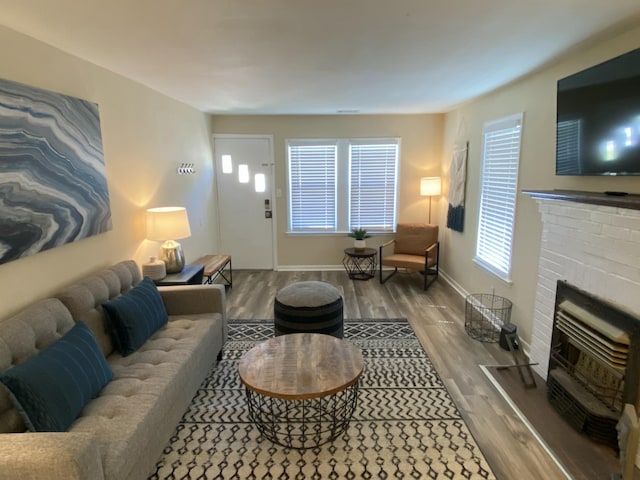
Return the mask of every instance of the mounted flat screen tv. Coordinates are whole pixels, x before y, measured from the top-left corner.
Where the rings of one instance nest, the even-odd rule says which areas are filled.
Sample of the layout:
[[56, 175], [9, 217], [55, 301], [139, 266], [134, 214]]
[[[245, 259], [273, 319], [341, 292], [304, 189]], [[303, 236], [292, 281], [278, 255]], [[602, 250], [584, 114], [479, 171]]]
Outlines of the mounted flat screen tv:
[[557, 81], [556, 175], [591, 176], [602, 175], [609, 176], [640, 175], [640, 48]]

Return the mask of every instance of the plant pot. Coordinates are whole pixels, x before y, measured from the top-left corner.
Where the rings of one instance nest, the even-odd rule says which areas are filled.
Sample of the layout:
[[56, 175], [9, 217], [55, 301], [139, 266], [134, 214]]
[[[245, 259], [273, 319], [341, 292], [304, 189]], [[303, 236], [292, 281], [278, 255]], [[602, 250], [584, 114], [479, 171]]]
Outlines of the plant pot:
[[363, 251], [366, 247], [366, 242], [363, 238], [363, 240], [356, 240], [358, 239], [354, 240], [354, 249], [357, 251]]

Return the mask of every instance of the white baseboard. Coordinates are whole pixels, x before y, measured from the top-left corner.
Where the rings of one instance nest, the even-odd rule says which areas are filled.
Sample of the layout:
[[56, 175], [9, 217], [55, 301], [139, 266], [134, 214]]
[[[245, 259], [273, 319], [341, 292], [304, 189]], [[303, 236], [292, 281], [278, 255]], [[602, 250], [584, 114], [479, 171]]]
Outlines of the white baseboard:
[[[340, 271], [340, 270], [344, 271], [345, 267], [341, 264], [339, 265], [280, 265], [276, 267], [276, 271]], [[392, 267], [383, 267], [383, 271], [392, 270]], [[379, 271], [379, 267], [376, 268], [376, 273], [380, 272]]]
[[[464, 298], [466, 298], [469, 294], [465, 289], [445, 272], [440, 268], [439, 274], [446, 282]], [[528, 358], [530, 350], [530, 345], [527, 341], [526, 343], [518, 334], [518, 338], [520, 342], [520, 347], [522, 351]]]
[[279, 265], [277, 267], [277, 271], [333, 271], [344, 270], [344, 265]]
[[464, 298], [470, 293], [466, 291], [466, 290], [444, 271], [441, 269], [439, 269], [439, 276], [440, 276], [455, 290]]

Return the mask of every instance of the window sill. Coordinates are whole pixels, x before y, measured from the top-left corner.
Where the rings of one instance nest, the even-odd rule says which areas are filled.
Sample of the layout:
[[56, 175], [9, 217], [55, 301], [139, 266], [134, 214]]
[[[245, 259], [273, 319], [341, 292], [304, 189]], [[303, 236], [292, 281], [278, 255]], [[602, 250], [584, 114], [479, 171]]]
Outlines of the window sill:
[[512, 285], [513, 283], [509, 275], [499, 271], [497, 269], [481, 259], [477, 257], [474, 257], [473, 260], [476, 265], [508, 285]]
[[[288, 236], [315, 236], [338, 237], [343, 237], [348, 236], [349, 231], [339, 232], [295, 232], [287, 231], [284, 233]], [[366, 238], [372, 238], [377, 236], [388, 235], [394, 235], [395, 232], [388, 231], [390, 232], [372, 232], [368, 233], [369, 237]]]
[[342, 237], [347, 236], [347, 232], [294, 232], [288, 231], [284, 233], [288, 236], [298, 236], [302, 237], [307, 236], [315, 236], [336, 237]]

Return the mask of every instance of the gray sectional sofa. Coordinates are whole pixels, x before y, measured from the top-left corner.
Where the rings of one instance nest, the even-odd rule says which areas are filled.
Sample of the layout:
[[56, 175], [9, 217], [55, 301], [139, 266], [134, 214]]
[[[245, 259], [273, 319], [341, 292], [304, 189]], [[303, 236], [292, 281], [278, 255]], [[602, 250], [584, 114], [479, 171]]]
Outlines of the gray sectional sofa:
[[8, 389], [0, 388], [0, 478], [4, 480], [57, 479], [110, 480], [145, 479], [154, 471], [156, 462], [196, 391], [220, 353], [227, 336], [224, 287], [220, 285], [158, 287], [169, 321], [132, 353], [124, 356], [114, 349], [113, 336], [102, 304], [125, 294], [143, 282], [139, 267], [132, 261], [124, 261], [87, 278], [65, 289], [53, 297], [38, 301], [19, 313], [0, 322], [0, 371], [4, 375], [14, 366], [22, 363], [59, 339], [80, 322], [89, 327], [112, 373], [112, 379], [81, 410], [65, 432], [27, 431], [24, 414], [17, 410]]

